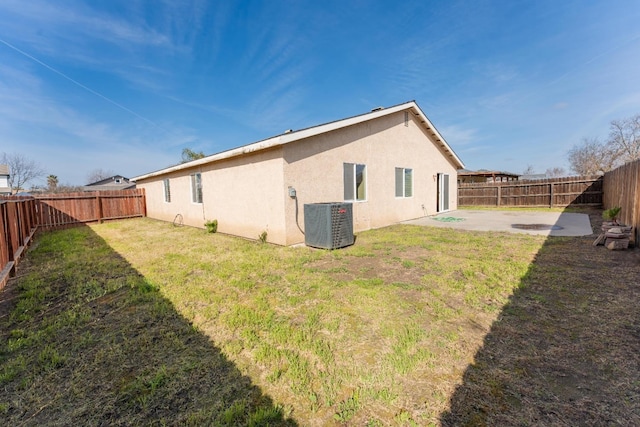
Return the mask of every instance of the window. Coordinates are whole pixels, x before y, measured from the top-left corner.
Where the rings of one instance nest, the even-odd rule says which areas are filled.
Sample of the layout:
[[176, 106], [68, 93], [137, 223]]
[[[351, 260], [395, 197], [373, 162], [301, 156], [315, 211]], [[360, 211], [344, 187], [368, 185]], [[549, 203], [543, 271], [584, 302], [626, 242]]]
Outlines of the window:
[[170, 181], [168, 178], [163, 180], [164, 186], [164, 198], [165, 202], [170, 203], [171, 201], [170, 182]]
[[413, 186], [412, 179], [412, 169], [404, 168], [395, 168], [395, 197], [412, 197], [412, 190]]
[[343, 163], [344, 181], [344, 201], [366, 201], [366, 166], [361, 164]]
[[202, 188], [201, 173], [196, 173], [191, 175], [191, 180], [192, 202], [195, 203], [202, 203], [203, 197], [202, 192]]

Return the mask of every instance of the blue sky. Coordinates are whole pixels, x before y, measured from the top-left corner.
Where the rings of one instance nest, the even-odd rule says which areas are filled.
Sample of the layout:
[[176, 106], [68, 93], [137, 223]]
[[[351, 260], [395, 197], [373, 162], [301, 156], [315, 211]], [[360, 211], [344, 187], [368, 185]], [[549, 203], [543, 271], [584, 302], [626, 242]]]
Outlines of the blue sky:
[[610, 121], [640, 114], [640, 1], [628, 1], [342, 1], [84, 1], [0, 0], [0, 152], [21, 152], [67, 184], [84, 184], [89, 171], [100, 168], [131, 177], [178, 163], [184, 146], [210, 154], [279, 134], [288, 129], [298, 129], [362, 113], [376, 107], [416, 101], [470, 170], [482, 168], [520, 172], [530, 165], [540, 174], [550, 167], [568, 167], [565, 153], [585, 136], [606, 139]]

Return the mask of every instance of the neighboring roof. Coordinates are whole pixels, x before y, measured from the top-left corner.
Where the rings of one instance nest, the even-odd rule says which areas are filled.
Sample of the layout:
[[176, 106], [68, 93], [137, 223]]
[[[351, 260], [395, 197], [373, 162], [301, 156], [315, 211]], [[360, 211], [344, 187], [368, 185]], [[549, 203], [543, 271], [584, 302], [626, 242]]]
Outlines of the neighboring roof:
[[228, 150], [188, 162], [162, 169], [157, 171], [131, 178], [132, 182], [209, 163], [279, 146], [321, 134], [350, 126], [409, 109], [431, 135], [435, 141], [454, 164], [457, 169], [464, 168], [464, 164], [447, 143], [414, 100], [405, 103], [386, 108], [377, 108], [368, 113], [363, 114], [323, 124], [295, 131], [288, 131], [282, 134], [247, 145]]
[[112, 184], [92, 185], [88, 185], [83, 187], [83, 191], [116, 191], [121, 190], [136, 189], [136, 184], [132, 182], [127, 181], [120, 184]]
[[0, 164], [0, 175], [9, 175], [9, 169], [8, 165]]
[[521, 175], [503, 171], [494, 171], [484, 170], [472, 171], [464, 169], [460, 169], [458, 172], [458, 176], [469, 176], [492, 177], [496, 176], [507, 177], [513, 177], [517, 178]]
[[123, 176], [119, 175], [115, 175], [92, 183], [87, 184], [86, 186], [104, 185], [107, 184], [119, 184], [117, 185], [121, 184], [116, 182], [117, 178], [118, 179], [122, 181], [121, 183], [125, 183], [129, 183], [129, 179]]
[[526, 175], [521, 175], [519, 176], [519, 180], [537, 180], [546, 179], [548, 175], [544, 174], [528, 174]]
[[83, 191], [108, 191], [121, 190], [132, 189], [136, 187], [136, 184], [132, 182], [127, 178], [121, 175], [115, 175], [87, 185], [83, 187]]

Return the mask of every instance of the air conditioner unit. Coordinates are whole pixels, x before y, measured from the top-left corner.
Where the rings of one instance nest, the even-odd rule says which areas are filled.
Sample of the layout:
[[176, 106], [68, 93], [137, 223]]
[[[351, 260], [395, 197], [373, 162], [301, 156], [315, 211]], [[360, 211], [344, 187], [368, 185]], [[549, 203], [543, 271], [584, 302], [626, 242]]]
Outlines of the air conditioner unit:
[[305, 244], [308, 246], [327, 249], [336, 249], [354, 244], [353, 223], [353, 212], [351, 203], [317, 203], [313, 204], [304, 204]]

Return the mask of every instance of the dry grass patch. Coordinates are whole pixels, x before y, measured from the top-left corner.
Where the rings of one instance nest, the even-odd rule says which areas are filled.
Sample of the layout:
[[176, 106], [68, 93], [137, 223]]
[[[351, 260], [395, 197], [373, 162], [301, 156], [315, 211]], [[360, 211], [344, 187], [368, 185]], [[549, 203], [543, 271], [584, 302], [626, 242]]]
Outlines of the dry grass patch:
[[[407, 226], [397, 226], [359, 234], [356, 246], [337, 251], [274, 247], [221, 235], [208, 235], [199, 230], [179, 228], [148, 220], [105, 224], [94, 229], [147, 279], [155, 282], [180, 313], [199, 327], [239, 368], [303, 424], [350, 423], [436, 423], [440, 413], [447, 407], [447, 400], [501, 308], [520, 281], [544, 239], [511, 234], [495, 239], [489, 235]], [[131, 234], [138, 238], [122, 238]]]

